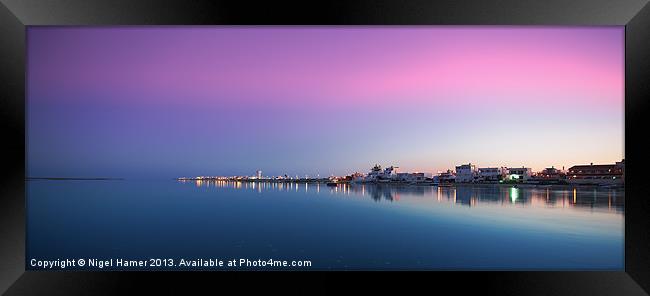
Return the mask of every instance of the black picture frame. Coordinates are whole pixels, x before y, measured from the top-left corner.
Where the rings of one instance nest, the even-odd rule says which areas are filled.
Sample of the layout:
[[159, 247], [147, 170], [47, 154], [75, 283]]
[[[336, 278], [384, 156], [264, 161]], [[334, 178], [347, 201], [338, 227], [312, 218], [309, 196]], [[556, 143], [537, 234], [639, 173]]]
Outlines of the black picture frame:
[[[270, 292], [278, 287], [253, 284], [268, 278], [269, 273], [234, 272], [229, 273], [165, 272], [49, 272], [25, 271], [25, 68], [25, 35], [27, 26], [52, 25], [245, 25], [542, 25], [546, 26], [625, 25], [625, 153], [626, 163], [625, 272], [446, 272], [424, 273], [398, 272], [404, 278], [417, 275], [418, 280], [409, 282], [408, 287], [419, 284], [452, 287], [458, 291], [477, 290], [487, 294], [514, 295], [536, 294], [543, 295], [646, 295], [650, 288], [650, 222], [650, 198], [642, 182], [648, 176], [644, 127], [650, 88], [650, 10], [647, 0], [608, 1], [604, 0], [544, 1], [524, 0], [476, 1], [322, 1], [284, 2], [211, 1], [59, 0], [42, 1], [30, 0], [0, 0], [0, 120], [2, 144], [4, 152], [0, 154], [0, 275], [0, 291], [10, 295], [80, 295], [123, 293], [135, 286], [170, 293], [188, 293], [188, 289], [223, 287], [237, 280], [243, 281], [246, 289], [255, 288]], [[308, 284], [304, 292], [321, 291], [342, 280], [383, 289], [392, 282], [394, 274], [374, 273], [364, 281], [358, 278], [359, 273], [306, 272], [272, 273], [274, 283], [295, 284]], [[397, 283], [393, 288], [401, 289]]]

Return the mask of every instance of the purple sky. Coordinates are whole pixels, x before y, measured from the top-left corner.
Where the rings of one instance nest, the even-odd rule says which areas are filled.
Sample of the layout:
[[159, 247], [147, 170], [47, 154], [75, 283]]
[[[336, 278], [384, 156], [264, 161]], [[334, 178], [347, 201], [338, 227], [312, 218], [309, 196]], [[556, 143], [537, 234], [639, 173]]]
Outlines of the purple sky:
[[610, 163], [623, 159], [624, 27], [429, 27], [115, 27], [111, 28], [35, 27], [28, 28], [28, 168], [30, 176], [156, 176], [165, 177], [226, 174], [252, 174], [259, 168], [266, 174], [329, 175], [368, 170], [371, 164], [398, 165], [404, 170], [436, 172], [468, 161], [483, 166], [529, 166], [536, 170], [553, 165], [557, 167], [586, 163]]

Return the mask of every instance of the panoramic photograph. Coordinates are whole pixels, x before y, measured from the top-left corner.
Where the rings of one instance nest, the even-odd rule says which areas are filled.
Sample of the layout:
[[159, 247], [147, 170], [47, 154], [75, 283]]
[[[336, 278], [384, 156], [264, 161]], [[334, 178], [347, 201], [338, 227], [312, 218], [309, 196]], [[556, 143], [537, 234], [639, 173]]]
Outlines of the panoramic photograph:
[[122, 26], [112, 27], [30, 26], [27, 30], [26, 116], [26, 270], [37, 270], [439, 270], [624, 270], [625, 208], [624, 86], [625, 30], [623, 26], [580, 27], [542, 26]]

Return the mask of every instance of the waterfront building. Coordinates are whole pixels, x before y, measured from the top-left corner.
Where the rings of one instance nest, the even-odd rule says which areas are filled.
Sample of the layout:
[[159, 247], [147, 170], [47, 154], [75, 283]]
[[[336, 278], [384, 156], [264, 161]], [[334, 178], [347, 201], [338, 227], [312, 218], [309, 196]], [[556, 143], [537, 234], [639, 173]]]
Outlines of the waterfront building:
[[624, 158], [622, 161], [618, 162], [615, 163], [617, 167], [621, 169], [622, 170], [622, 174], [621, 178], [623, 183], [625, 182], [625, 162]]
[[257, 170], [256, 173], [256, 178], [258, 179], [262, 179], [262, 172], [261, 170]]
[[622, 185], [624, 182], [624, 160], [613, 164], [607, 164], [595, 165], [592, 163], [588, 165], [575, 165], [568, 169], [567, 176], [567, 181], [572, 184], [587, 184], [610, 185]]
[[520, 168], [508, 168], [508, 171], [507, 180], [514, 181], [526, 181], [532, 177], [532, 169], [530, 168], [522, 167]]
[[351, 182], [356, 183], [361, 183], [366, 181], [366, 176], [362, 175], [363, 174], [355, 175], [353, 173], [351, 180]]
[[452, 171], [450, 170], [446, 170], [448, 171], [439, 174], [438, 179], [439, 183], [454, 183], [456, 178], [456, 174]]
[[432, 174], [428, 173], [424, 173], [417, 172], [413, 173], [397, 173], [393, 180], [401, 182], [424, 182], [430, 179], [432, 179]]
[[430, 173], [415, 172], [415, 173], [410, 174], [411, 178], [411, 182], [424, 182], [428, 180], [432, 180], [433, 175]]
[[478, 168], [478, 181], [485, 182], [497, 182], [506, 178], [508, 172], [507, 168], [503, 167], [487, 167], [485, 168]]
[[475, 181], [478, 175], [478, 172], [475, 165], [474, 165], [470, 163], [464, 165], [456, 166], [456, 173], [455, 182], [459, 183], [460, 182], [464, 183], [473, 182]]
[[527, 180], [526, 183], [535, 184], [557, 184], [565, 182], [566, 178], [566, 175], [563, 168], [562, 170], [556, 168], [552, 167], [546, 168], [540, 172], [536, 173]]
[[397, 173], [393, 179], [393, 180], [402, 182], [406, 182], [410, 181], [410, 173], [406, 173], [402, 172], [401, 173]]
[[376, 164], [371, 170], [366, 177], [364, 181], [373, 182], [371, 181], [376, 181], [379, 177], [379, 176], [382, 172], [382, 168], [380, 165]]
[[393, 179], [397, 176], [397, 167], [393, 166], [388, 167], [383, 170], [380, 165], [375, 165], [368, 174], [365, 179], [366, 182], [388, 182]]
[[564, 170], [560, 170], [555, 168], [553, 166], [549, 168], [546, 168], [536, 176], [538, 179], [545, 180], [558, 181], [565, 178], [566, 176]]
[[354, 173], [346, 177], [350, 182], [359, 183], [364, 181], [365, 180], [365, 176], [362, 174], [358, 172], [354, 172]]
[[386, 168], [385, 167], [383, 175], [379, 176], [381, 177], [380, 179], [386, 180], [390, 180], [394, 179], [398, 172], [397, 173], [397, 169], [398, 167], [391, 166]]

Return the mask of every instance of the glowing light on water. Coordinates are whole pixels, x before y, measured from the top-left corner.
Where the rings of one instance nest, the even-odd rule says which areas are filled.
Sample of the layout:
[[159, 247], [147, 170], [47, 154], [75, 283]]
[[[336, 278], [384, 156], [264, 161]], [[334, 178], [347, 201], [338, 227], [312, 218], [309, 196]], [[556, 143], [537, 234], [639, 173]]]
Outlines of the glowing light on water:
[[516, 203], [515, 202], [519, 197], [519, 189], [514, 187], [511, 187], [510, 192], [510, 198], [512, 203]]
[[456, 193], [456, 189], [454, 189], [453, 192], [453, 196], [454, 204], [456, 203], [457, 199]]
[[574, 187], [573, 192], [573, 202], [575, 205], [577, 201], [576, 196], [577, 191]]
[[608, 210], [611, 210], [612, 199], [611, 192], [609, 192], [608, 195]]

